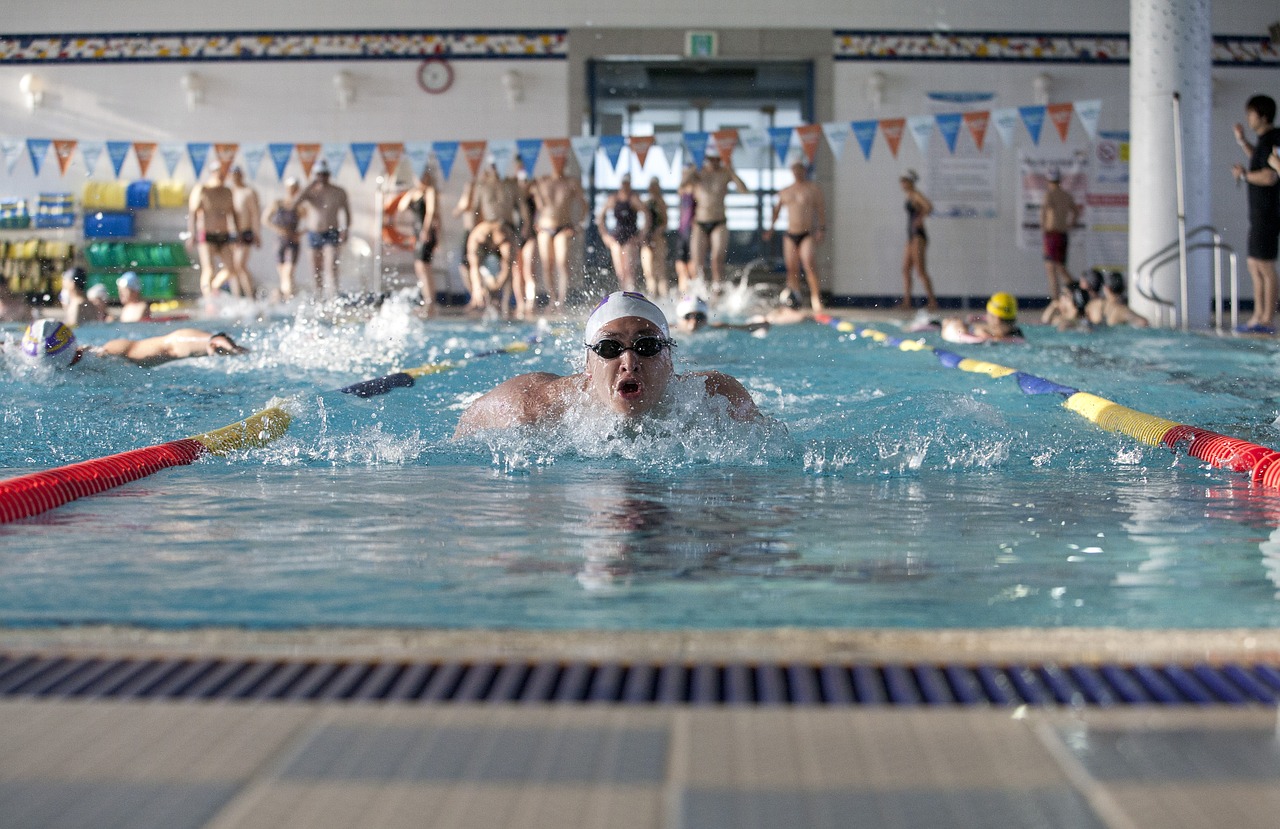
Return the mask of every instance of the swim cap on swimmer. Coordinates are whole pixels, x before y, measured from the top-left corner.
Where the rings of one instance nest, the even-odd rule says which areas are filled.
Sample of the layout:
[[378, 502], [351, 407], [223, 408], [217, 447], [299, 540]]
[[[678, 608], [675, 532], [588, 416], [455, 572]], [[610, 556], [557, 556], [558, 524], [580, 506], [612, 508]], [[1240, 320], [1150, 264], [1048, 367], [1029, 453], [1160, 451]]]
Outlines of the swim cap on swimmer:
[[663, 337], [670, 336], [666, 317], [662, 310], [638, 292], [617, 291], [604, 298], [587, 319], [585, 331], [585, 342], [590, 344], [594, 342], [600, 330], [609, 323], [625, 317], [638, 317], [649, 321], [659, 329]]
[[330, 175], [330, 168], [326, 159], [321, 158], [317, 163], [314, 169], [315, 175]]
[[1011, 321], [1016, 319], [1018, 311], [1016, 299], [1011, 294], [1000, 292], [991, 296], [986, 306], [986, 310], [993, 315], [1002, 320]]
[[137, 292], [141, 292], [141, 282], [137, 273], [133, 271], [127, 271], [120, 276], [116, 282], [118, 289], [129, 289]]
[[24, 333], [21, 344], [21, 351], [26, 357], [34, 359], [50, 359], [59, 365], [70, 365], [76, 354], [76, 339], [70, 328], [57, 320], [43, 319], [32, 323]]
[[96, 283], [87, 290], [86, 295], [88, 299], [95, 300], [106, 301], [109, 297], [109, 291], [107, 287], [100, 283]]
[[677, 303], [676, 310], [676, 314], [677, 318], [682, 319], [691, 314], [702, 314], [704, 317], [709, 315], [709, 309], [707, 304], [702, 298], [695, 295], [686, 295]]

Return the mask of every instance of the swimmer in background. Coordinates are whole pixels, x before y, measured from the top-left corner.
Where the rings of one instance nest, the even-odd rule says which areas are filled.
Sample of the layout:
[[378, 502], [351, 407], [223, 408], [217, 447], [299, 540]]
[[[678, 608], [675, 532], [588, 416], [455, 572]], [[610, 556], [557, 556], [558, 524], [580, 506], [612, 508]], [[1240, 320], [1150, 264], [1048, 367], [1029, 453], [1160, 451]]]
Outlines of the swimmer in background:
[[[597, 217], [597, 229], [610, 251], [614, 269], [620, 288], [624, 291], [634, 291], [635, 287], [641, 235], [639, 221], [646, 208], [632, 187], [630, 174], [622, 175], [620, 188], [608, 197]], [[608, 225], [607, 220], [610, 215], [613, 219], [612, 229]]]
[[1062, 176], [1059, 169], [1055, 168], [1048, 173], [1047, 187], [1040, 210], [1040, 221], [1043, 237], [1043, 256], [1049, 288], [1049, 296], [1051, 303], [1061, 295], [1072, 290], [1073, 281], [1066, 267], [1069, 238], [1068, 233], [1079, 223], [1080, 209], [1069, 192], [1061, 187]]
[[587, 319], [584, 342], [588, 352], [584, 372], [564, 376], [543, 372], [521, 375], [504, 382], [472, 403], [461, 417], [453, 437], [457, 439], [486, 429], [508, 429], [526, 425], [553, 425], [561, 422], [574, 408], [587, 407], [600, 414], [635, 419], [666, 410], [677, 387], [698, 386], [708, 399], [722, 398], [727, 402], [729, 418], [742, 422], [757, 422], [763, 419], [749, 392], [733, 377], [713, 371], [675, 375], [667, 320], [662, 310], [638, 293], [621, 291], [608, 295]]
[[815, 262], [816, 247], [823, 241], [826, 219], [825, 198], [817, 183], [809, 180], [806, 165], [798, 160], [790, 166], [795, 182], [779, 192], [769, 225], [762, 235], [766, 242], [773, 238], [773, 229], [783, 208], [787, 209], [788, 220], [783, 245], [784, 258], [787, 274], [787, 288], [795, 292], [801, 289], [801, 270], [803, 270], [809, 289], [811, 309], [816, 312], [823, 311], [819, 274]]
[[473, 277], [468, 254], [470, 234], [478, 219], [478, 211], [475, 198], [475, 187], [476, 181], [474, 176], [463, 188], [458, 201], [453, 210], [453, 217], [462, 219], [463, 231], [461, 238], [461, 247], [459, 263], [459, 274], [462, 282], [467, 288], [469, 294], [468, 309], [483, 309], [483, 287], [472, 282]]
[[659, 179], [652, 176], [648, 188], [648, 197], [644, 203], [646, 220], [640, 253], [642, 273], [644, 277], [646, 290], [659, 298], [666, 298], [669, 289], [666, 265], [668, 248], [666, 236], [668, 224], [668, 211]]
[[768, 325], [788, 325], [811, 321], [815, 319], [814, 311], [804, 308], [799, 293], [789, 288], [784, 288], [779, 295], [777, 305], [764, 314], [752, 318], [749, 322], [762, 322]]
[[[500, 177], [495, 163], [490, 158], [473, 184], [473, 196], [477, 213], [477, 222], [468, 235], [467, 254], [470, 265], [472, 290], [481, 292], [477, 304], [473, 296], [473, 307], [484, 308], [493, 303], [500, 303], [512, 275], [512, 267], [518, 267], [518, 242], [515, 232], [515, 219], [518, 207], [518, 199], [513, 180], [509, 182]], [[494, 276], [480, 270], [487, 251], [499, 255], [499, 272]]]
[[695, 295], [686, 295], [676, 305], [676, 329], [681, 333], [691, 334], [707, 328], [719, 330], [738, 330], [752, 332], [768, 330], [770, 323], [764, 319], [760, 318], [744, 323], [709, 322], [709, 307], [705, 300]]
[[116, 281], [118, 294], [121, 305], [119, 322], [136, 322], [145, 321], [151, 318], [150, 304], [142, 297], [142, 288], [140, 279], [136, 272], [126, 271]]
[[[248, 261], [253, 247], [261, 248], [261, 206], [257, 191], [245, 182], [242, 169], [236, 166], [231, 169], [230, 183], [237, 223], [239, 230], [234, 239], [231, 251], [232, 263], [230, 278], [233, 293], [251, 299], [255, 296], [255, 288], [252, 276], [248, 268]], [[221, 288], [221, 283], [215, 278], [214, 290]]]
[[1106, 275], [1103, 285], [1101, 315], [1101, 321], [1110, 326], [1127, 324], [1133, 327], [1144, 328], [1149, 327], [1149, 321], [1132, 310], [1127, 303], [1127, 292], [1123, 274], [1117, 271], [1110, 271]]
[[1012, 342], [1024, 342], [1022, 331], [1017, 325], [1017, 302], [1013, 296], [1004, 292], [993, 294], [987, 303], [985, 317], [967, 322], [957, 318], [948, 318], [943, 321], [941, 335], [944, 340], [956, 343]]
[[108, 292], [104, 285], [95, 285], [91, 288], [87, 288], [87, 273], [83, 268], [73, 267], [64, 271], [62, 278], [62, 303], [64, 311], [64, 322], [71, 327], [87, 322], [104, 322], [110, 320], [110, 311], [106, 303]]
[[337, 295], [340, 285], [339, 265], [341, 248], [346, 243], [351, 222], [351, 214], [346, 190], [330, 183], [330, 169], [326, 160], [322, 159], [315, 165], [313, 181], [302, 191], [294, 206], [305, 205], [309, 208], [303, 216], [307, 230], [308, 243], [312, 251], [312, 256], [316, 297]]
[[[196, 248], [200, 266], [200, 282], [202, 297], [207, 301], [215, 295], [218, 286], [224, 283], [234, 269], [233, 241], [240, 232], [232, 191], [226, 185], [226, 173], [222, 163], [213, 165], [207, 182], [194, 187], [190, 195], [187, 225], [187, 246]], [[218, 261], [219, 269], [214, 271], [214, 260]]]
[[554, 306], [561, 308], [566, 304], [570, 274], [569, 267], [570, 247], [578, 232], [590, 215], [590, 208], [578, 176], [565, 176], [565, 170], [573, 160], [566, 160], [566, 164], [558, 171], [536, 180], [533, 190], [537, 211], [538, 249], [550, 298]]
[[141, 367], [148, 368], [179, 359], [207, 356], [245, 354], [248, 350], [236, 344], [226, 333], [211, 333], [195, 329], [179, 329], [164, 335], [137, 340], [114, 339], [97, 348], [79, 346], [71, 329], [57, 320], [43, 319], [33, 323], [25, 330], [21, 343], [21, 352], [26, 357], [56, 368], [64, 368], [74, 366], [87, 356], [122, 358]]
[[294, 276], [300, 252], [300, 221], [305, 208], [298, 204], [300, 185], [297, 178], [290, 177], [285, 180], [285, 194], [271, 203], [263, 212], [260, 223], [272, 229], [278, 236], [276, 258], [279, 283], [277, 298], [282, 301], [291, 300], [294, 294]]
[[692, 166], [686, 166], [678, 192], [679, 201], [679, 214], [677, 242], [674, 265], [677, 277], [677, 288], [682, 295], [692, 290], [693, 273], [690, 266], [691, 254], [691, 240], [696, 207], [692, 177], [693, 171]]
[[415, 230], [413, 265], [419, 288], [421, 306], [427, 317], [434, 316], [436, 293], [432, 264], [433, 255], [442, 232], [442, 221], [439, 209], [438, 191], [429, 167], [425, 166], [419, 179], [401, 198], [397, 204], [396, 211], [409, 213], [412, 217]]
[[1102, 286], [1100, 274], [1095, 270], [1088, 276], [1083, 276], [1078, 280], [1069, 278], [1063, 285], [1064, 289], [1047, 306], [1041, 316], [1041, 324], [1054, 325], [1060, 332], [1071, 329], [1090, 330], [1095, 323], [1090, 316], [1090, 306], [1100, 304], [1100, 299], [1094, 294], [1089, 281], [1096, 277], [1098, 287]]
[[748, 194], [750, 190], [729, 163], [723, 163], [718, 149], [713, 146], [707, 149], [703, 169], [688, 174], [687, 180], [692, 184], [695, 204], [695, 213], [691, 241], [691, 268], [695, 277], [705, 279], [704, 265], [709, 258], [712, 291], [718, 293], [722, 290], [729, 239], [725, 202], [731, 184], [739, 193]]
[[926, 255], [928, 240], [924, 219], [934, 211], [931, 201], [915, 187], [919, 177], [915, 170], [908, 170], [900, 179], [900, 185], [906, 196], [904, 206], [907, 213], [907, 238], [904, 248], [902, 267], [904, 286], [903, 296], [898, 308], [909, 309], [913, 304], [912, 291], [913, 271], [918, 272], [925, 291], [928, 310], [937, 310], [939, 306], [926, 265]]

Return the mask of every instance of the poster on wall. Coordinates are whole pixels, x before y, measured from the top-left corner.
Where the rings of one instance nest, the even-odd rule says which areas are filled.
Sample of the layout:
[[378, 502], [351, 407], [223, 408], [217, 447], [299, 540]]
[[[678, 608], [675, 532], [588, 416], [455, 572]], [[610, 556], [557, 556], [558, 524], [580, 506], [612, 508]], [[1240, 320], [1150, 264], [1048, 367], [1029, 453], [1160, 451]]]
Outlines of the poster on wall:
[[1040, 251], [1043, 247], [1040, 213], [1050, 173], [1057, 170], [1061, 175], [1061, 185], [1085, 211], [1081, 221], [1089, 222], [1087, 206], [1089, 163], [1090, 154], [1086, 149], [1067, 146], [1052, 147], [1043, 144], [1032, 148], [1024, 148], [1019, 151], [1019, 176], [1017, 246], [1021, 250]]
[[985, 141], [987, 123], [985, 117], [979, 125], [972, 117], [979, 111], [985, 112], [994, 98], [994, 92], [927, 92], [930, 107], [937, 113], [930, 120], [940, 134], [942, 141], [932, 141], [920, 149], [926, 154], [928, 197], [934, 203], [934, 216], [957, 218], [995, 218], [998, 214], [997, 181], [997, 164], [991, 143]]
[[1129, 132], [1100, 132], [1094, 144], [1092, 173], [1087, 200], [1085, 220], [1088, 229], [1087, 240], [1087, 256], [1090, 266], [1127, 272], [1129, 217]]

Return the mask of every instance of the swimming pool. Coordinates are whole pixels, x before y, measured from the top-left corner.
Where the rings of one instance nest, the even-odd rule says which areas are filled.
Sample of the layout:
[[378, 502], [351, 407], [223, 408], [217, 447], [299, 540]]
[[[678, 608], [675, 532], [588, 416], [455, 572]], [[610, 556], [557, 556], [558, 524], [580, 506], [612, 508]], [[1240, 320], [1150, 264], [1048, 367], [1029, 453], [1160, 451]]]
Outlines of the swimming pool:
[[[33, 374], [7, 356], [0, 374], [0, 476], [7, 477], [191, 435], [238, 420], [277, 398], [287, 399], [295, 420], [285, 437], [269, 446], [176, 468], [0, 529], [0, 624], [16, 626], [103, 623], [165, 627], [224, 625], [270, 628], [313, 626], [644, 630], [755, 627], [1271, 627], [1280, 622], [1280, 497], [1241, 476], [1098, 428], [1062, 407], [1057, 395], [1024, 396], [1014, 382], [946, 370], [930, 354], [905, 353], [812, 324], [775, 328], [764, 338], [723, 331], [679, 338], [678, 370], [714, 368], [741, 378], [776, 424], [743, 431], [694, 415], [643, 430], [588, 427], [451, 442], [456, 417], [472, 397], [517, 372], [573, 370], [582, 357], [576, 332], [547, 333], [528, 351], [479, 358], [367, 401], [327, 391], [366, 377], [520, 342], [539, 333], [533, 325], [416, 319], [390, 302], [370, 318], [311, 314], [244, 324], [217, 321], [254, 350], [247, 358], [186, 360], [146, 372], [111, 363], [60, 375]], [[1131, 330], [1078, 333], [1032, 328], [1028, 346], [953, 348], [1095, 393], [1137, 410], [1276, 447], [1280, 350], [1275, 343]], [[154, 325], [83, 327], [85, 343], [164, 330]]]

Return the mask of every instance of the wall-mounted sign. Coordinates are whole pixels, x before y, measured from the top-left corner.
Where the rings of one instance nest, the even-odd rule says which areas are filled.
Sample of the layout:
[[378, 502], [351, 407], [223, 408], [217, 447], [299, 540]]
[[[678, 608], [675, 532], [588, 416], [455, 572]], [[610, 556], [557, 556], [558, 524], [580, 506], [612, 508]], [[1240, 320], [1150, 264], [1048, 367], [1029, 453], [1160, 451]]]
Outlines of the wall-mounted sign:
[[718, 36], [716, 32], [704, 31], [687, 31], [685, 42], [685, 56], [692, 58], [711, 58], [718, 56]]

